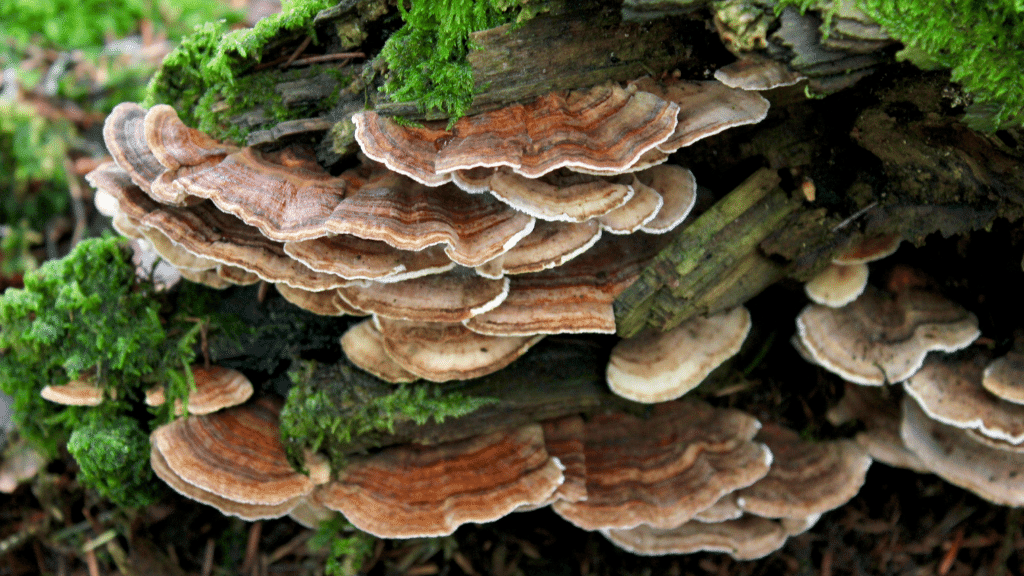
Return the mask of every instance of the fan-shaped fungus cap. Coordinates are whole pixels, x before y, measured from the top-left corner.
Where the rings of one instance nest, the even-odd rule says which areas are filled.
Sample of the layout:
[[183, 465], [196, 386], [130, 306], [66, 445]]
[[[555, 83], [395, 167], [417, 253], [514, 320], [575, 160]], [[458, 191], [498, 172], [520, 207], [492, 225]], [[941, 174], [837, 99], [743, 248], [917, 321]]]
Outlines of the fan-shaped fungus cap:
[[850, 245], [842, 252], [832, 259], [834, 263], [844, 265], [863, 264], [881, 259], [893, 254], [897, 251], [902, 241], [902, 234], [889, 234], [864, 237]]
[[855, 441], [865, 448], [872, 459], [894, 467], [926, 473], [931, 472], [915, 454], [907, 449], [900, 437], [901, 411], [890, 396], [886, 388], [863, 386], [846, 382], [844, 389], [844, 394], [837, 405], [829, 409], [825, 417], [836, 426], [856, 419], [864, 424], [865, 430], [855, 435]]
[[598, 221], [594, 220], [578, 223], [557, 222], [538, 220], [532, 232], [521, 240], [507, 252], [477, 267], [477, 273], [487, 278], [499, 278], [508, 274], [520, 274], [540, 271], [560, 266], [585, 252], [595, 245], [601, 237], [602, 229]]
[[503, 368], [522, 355], [545, 336], [541, 335], [517, 337], [488, 336], [474, 333], [460, 323], [445, 323], [417, 322], [375, 317], [375, 322], [382, 336], [381, 343], [386, 354], [404, 369], [424, 379], [436, 382], [452, 380], [464, 380], [489, 374]]
[[855, 496], [863, 484], [871, 459], [863, 448], [851, 440], [813, 442], [803, 441], [797, 433], [777, 425], [766, 425], [755, 438], [765, 444], [774, 456], [772, 465], [766, 476], [753, 484], [736, 492], [736, 502], [742, 510], [759, 516], [771, 518], [806, 517], [822, 513], [842, 505]]
[[449, 130], [440, 130], [438, 126], [403, 127], [371, 111], [354, 114], [355, 138], [367, 156], [426, 185], [436, 186], [451, 180], [451, 172], [473, 168], [506, 166], [531, 179], [563, 167], [623, 172], [645, 153], [668, 138], [676, 127], [678, 106], [642, 91], [606, 84], [583, 90], [550, 93], [526, 105], [516, 104], [495, 111], [462, 118]]
[[[174, 488], [185, 495], [219, 508], [225, 513], [246, 517], [275, 517], [287, 513], [299, 499], [312, 491], [314, 485], [308, 477], [293, 470], [288, 461], [284, 447], [279, 438], [278, 419], [280, 403], [270, 399], [260, 399], [245, 405], [233, 407], [211, 414], [180, 419], [157, 428], [151, 435], [153, 470]], [[225, 501], [271, 508], [262, 510], [258, 508], [251, 514], [238, 507], [223, 508]], [[186, 491], [181, 488], [182, 484], [199, 489]], [[196, 493], [216, 496], [205, 500]]]
[[[199, 415], [212, 413], [225, 408], [242, 404], [252, 396], [254, 390], [252, 384], [244, 374], [236, 370], [218, 366], [207, 368], [200, 366], [193, 366], [191, 370], [195, 384], [195, 390], [190, 390], [188, 398], [188, 409], [191, 414]], [[162, 405], [165, 401], [164, 387], [160, 386], [147, 391], [145, 400], [147, 405], [153, 406]], [[184, 412], [181, 400], [175, 400], [174, 413], [179, 416]]]
[[190, 194], [209, 199], [222, 211], [232, 214], [247, 224], [256, 227], [268, 238], [279, 241], [301, 240], [323, 236], [330, 232], [328, 223], [343, 200], [366, 181], [356, 169], [336, 177], [332, 176], [317, 163], [312, 151], [298, 147], [289, 147], [276, 152], [265, 152], [249, 147], [230, 155], [210, 169], [179, 177], [176, 182]]
[[964, 429], [975, 429], [984, 435], [1014, 444], [1024, 443], [1024, 406], [1004, 401], [985, 390], [982, 385], [985, 359], [979, 356], [952, 361], [933, 356], [927, 360], [919, 371], [904, 382], [904, 388], [918, 403], [928, 416], [945, 424]]
[[398, 249], [382, 241], [369, 240], [349, 235], [337, 235], [302, 241], [286, 242], [283, 247], [287, 254], [314, 270], [351, 279], [367, 279], [385, 282], [395, 282], [448, 271], [455, 267], [455, 263], [446, 255], [443, 246], [436, 245], [415, 251]]
[[531, 178], [515, 173], [509, 168], [499, 168], [493, 170], [490, 176], [482, 179], [478, 174], [471, 184], [467, 180], [466, 172], [478, 172], [483, 169], [456, 172], [454, 182], [468, 192], [477, 192], [481, 186], [503, 202], [516, 209], [542, 220], [570, 222], [581, 222], [607, 213], [622, 206], [635, 195], [633, 188], [626, 183], [616, 182], [602, 177], [583, 174], [566, 169], [555, 170], [538, 178]]
[[631, 187], [634, 191], [634, 195], [624, 205], [596, 218], [600, 223], [603, 229], [614, 234], [629, 234], [639, 230], [656, 217], [664, 205], [664, 200], [659, 193], [652, 188], [642, 183], [633, 175], [620, 177], [624, 180], [631, 180]]
[[492, 309], [505, 300], [509, 292], [509, 280], [484, 278], [464, 269], [450, 272], [422, 277], [395, 283], [383, 283], [371, 281], [354, 281], [337, 290], [342, 298], [355, 309], [391, 318], [433, 322], [460, 322]]
[[107, 148], [117, 165], [128, 173], [133, 183], [148, 192], [150, 185], [165, 169], [150, 150], [146, 141], [144, 120], [147, 111], [134, 103], [127, 102], [116, 105], [104, 122], [103, 135]]
[[862, 294], [867, 285], [869, 270], [866, 264], [857, 264], [845, 265], [832, 263], [804, 285], [805, 292], [809, 299], [815, 303], [834, 308], [845, 306]]
[[731, 88], [717, 81], [694, 81], [674, 80], [662, 85], [648, 76], [633, 82], [639, 89], [679, 105], [678, 123], [672, 136], [657, 145], [658, 150], [669, 153], [735, 126], [758, 123], [766, 117], [769, 107], [769, 102], [757, 93]]
[[380, 537], [399, 538], [448, 535], [463, 523], [493, 521], [523, 505], [544, 501], [563, 481], [561, 465], [546, 452], [541, 425], [531, 424], [511, 431], [499, 432], [431, 446], [410, 445], [387, 448], [374, 455], [352, 460], [338, 475], [338, 479], [321, 487], [315, 498], [331, 509], [340, 511], [355, 527]]
[[750, 55], [742, 58], [715, 71], [714, 78], [730, 88], [736, 88], [744, 90], [763, 91], [795, 84], [804, 79], [802, 75], [789, 69], [785, 64], [766, 58]]
[[104, 398], [104, 389], [86, 380], [78, 379], [70, 381], [67, 385], [47, 385], [40, 392], [41, 398], [58, 404], [76, 406], [96, 406], [102, 403]]
[[558, 459], [563, 466], [564, 482], [556, 489], [551, 498], [552, 502], [557, 499], [574, 502], [586, 500], [586, 466], [584, 450], [585, 426], [581, 417], [574, 415], [542, 422], [546, 449], [551, 456]]
[[1012, 352], [994, 360], [985, 368], [982, 383], [985, 389], [1003, 399], [1016, 404], [1024, 404], [1024, 355], [1016, 352]]
[[635, 173], [639, 181], [655, 190], [663, 198], [663, 205], [654, 218], [641, 226], [640, 231], [655, 234], [665, 233], [672, 230], [682, 222], [689, 214], [696, 202], [696, 183], [692, 173], [688, 170], [679, 166], [671, 165], [660, 165]]
[[714, 505], [698, 513], [694, 516], [693, 520], [705, 523], [716, 523], [740, 518], [745, 514], [736, 502], [736, 496], [734, 492], [721, 497]]
[[935, 294], [919, 290], [908, 290], [893, 299], [870, 287], [859, 298], [842, 308], [831, 308], [817, 304], [807, 305], [797, 318], [798, 334], [803, 345], [818, 364], [850, 381], [867, 385], [880, 385], [886, 382], [900, 382], [910, 377], [919, 369], [927, 352], [934, 350], [955, 351], [968, 345], [979, 336], [976, 317], [959, 306]]
[[757, 420], [739, 411], [714, 408], [702, 403], [677, 401], [656, 406], [653, 415], [646, 420], [625, 414], [600, 415], [585, 424], [584, 456], [586, 468], [586, 500], [579, 502], [556, 501], [551, 507], [563, 518], [584, 529], [629, 528], [642, 524], [662, 528], [676, 527], [712, 505], [724, 495], [755, 482], [766, 474], [772, 459], [771, 454], [764, 446], [751, 440], [759, 427]]
[[905, 397], [903, 403], [903, 422], [901, 428], [901, 436], [908, 449], [915, 453], [930, 470], [951, 483], [966, 489], [996, 504], [1012, 506], [1024, 506], [1024, 492], [1020, 480], [1020, 472], [1024, 467], [1024, 452], [998, 449], [987, 443], [979, 442], [967, 431], [943, 424], [930, 418], [911, 397]]
[[696, 316], [665, 332], [651, 330], [637, 337], [620, 341], [612, 351], [607, 370], [607, 381], [612, 391], [622, 397], [639, 402], [653, 403], [677, 398], [699, 385], [716, 367], [739, 351], [751, 327], [750, 313], [742, 306], [708, 317]]
[[194, 166], [221, 159], [226, 155], [238, 151], [235, 146], [217, 142], [201, 131], [186, 126], [179, 118], [173, 107], [163, 104], [156, 104], [145, 113], [143, 124], [146, 144], [159, 163], [169, 170], [176, 170], [182, 167]]
[[663, 237], [640, 234], [633, 235], [605, 237], [590, 250], [560, 267], [535, 273], [512, 276], [508, 297], [492, 310], [472, 317], [465, 322], [470, 329], [479, 333], [500, 336], [523, 336], [541, 333], [547, 334], [593, 332], [612, 333], [616, 330], [612, 304], [614, 299], [636, 280], [642, 267], [665, 241]]
[[405, 383], [417, 380], [418, 376], [408, 371], [393, 360], [384, 349], [383, 338], [372, 319], [368, 319], [350, 327], [340, 339], [342, 349], [349, 360], [358, 367], [383, 380], [393, 383]]
[[[740, 518], [714, 523], [689, 521], [676, 528], [662, 529], [642, 525], [631, 529], [622, 530], [614, 529], [600, 531], [603, 535], [621, 548], [635, 554], [651, 556], [674, 554], [687, 554], [701, 551], [724, 552], [738, 560], [749, 560], [763, 557], [781, 548], [790, 536], [800, 531], [795, 527], [803, 527], [812, 522], [802, 519], [795, 522], [780, 521], [749, 515]], [[791, 528], [788, 524], [797, 525]]]

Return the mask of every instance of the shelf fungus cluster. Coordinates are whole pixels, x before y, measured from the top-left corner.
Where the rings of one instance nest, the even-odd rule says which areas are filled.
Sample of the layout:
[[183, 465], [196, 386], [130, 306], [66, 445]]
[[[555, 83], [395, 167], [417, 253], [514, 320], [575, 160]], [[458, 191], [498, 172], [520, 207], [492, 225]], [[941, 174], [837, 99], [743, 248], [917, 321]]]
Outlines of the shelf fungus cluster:
[[[1019, 384], [1024, 373], [1020, 355], [1014, 352], [993, 360], [977, 349], [948, 355], [967, 347], [980, 336], [977, 317], [961, 307], [933, 293], [907, 287], [894, 296], [869, 286], [861, 296], [844, 307], [831, 308], [818, 304], [809, 305], [799, 317], [797, 347], [805, 357], [848, 381], [843, 399], [827, 415], [834, 424], [859, 419], [866, 428], [855, 438], [875, 459], [893, 466], [933, 473], [996, 504], [1024, 506], [1024, 494], [1018, 477], [1024, 468], [1024, 412]], [[900, 385], [892, 388], [881, 386], [888, 383]]]
[[335, 176], [319, 166], [310, 150], [292, 144], [275, 150], [230, 147], [184, 125], [170, 106], [158, 105], [146, 110], [129, 102], [116, 107], [104, 125], [104, 138], [114, 160], [88, 175], [120, 233], [147, 240], [187, 278], [217, 287], [261, 281], [273, 283], [287, 300], [319, 314], [373, 316], [344, 339], [344, 351], [360, 366], [389, 381], [466, 379], [499, 370], [548, 334], [616, 331], [611, 302], [636, 279], [643, 266], [667, 241], [665, 236], [685, 219], [694, 203], [696, 186], [691, 172], [665, 160], [680, 148], [733, 126], [758, 122], [765, 117], [769, 103], [758, 94], [728, 87], [718, 82], [655, 81], [647, 77], [624, 86], [612, 83], [585, 89], [550, 93], [536, 100], [461, 119], [450, 128], [431, 123], [418, 127], [403, 126], [370, 110], [354, 114], [355, 136], [363, 155], [360, 165]]

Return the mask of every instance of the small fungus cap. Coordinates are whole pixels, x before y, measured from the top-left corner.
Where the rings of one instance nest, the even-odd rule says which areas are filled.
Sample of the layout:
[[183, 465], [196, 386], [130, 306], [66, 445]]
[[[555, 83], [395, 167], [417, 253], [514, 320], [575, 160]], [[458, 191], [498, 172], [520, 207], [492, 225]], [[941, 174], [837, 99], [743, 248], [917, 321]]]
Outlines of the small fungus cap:
[[848, 265], [832, 263], [804, 285], [805, 292], [809, 299], [815, 303], [834, 308], [842, 307], [853, 301], [862, 294], [868, 283], [869, 270], [866, 264], [852, 264]]
[[835, 308], [815, 304], [807, 305], [797, 318], [798, 334], [801, 342], [816, 363], [850, 381], [866, 385], [881, 385], [887, 382], [902, 382], [919, 370], [928, 351], [954, 351], [966, 347], [980, 335], [976, 316], [958, 305], [932, 293], [920, 290], [907, 290], [893, 298], [870, 286], [861, 296], [846, 306]]
[[612, 351], [607, 370], [607, 380], [612, 392], [633, 401], [651, 403], [675, 399], [696, 387], [719, 365], [739, 351], [751, 327], [750, 314], [744, 307], [739, 307], [709, 317], [696, 316], [665, 332], [651, 330], [637, 337], [620, 341]]
[[1016, 352], [1010, 352], [1004, 356], [993, 360], [985, 369], [982, 382], [984, 388], [993, 394], [1007, 401], [1017, 404], [1024, 404], [1024, 355]]
[[[244, 374], [236, 370], [218, 366], [207, 368], [194, 365], [191, 369], [196, 388], [189, 393], [188, 404], [189, 413], [199, 415], [212, 413], [222, 409], [241, 404], [248, 400], [253, 394], [253, 385]], [[164, 388], [160, 387], [146, 392], [146, 404], [152, 406], [161, 405], [165, 402]], [[175, 415], [183, 414], [183, 407], [180, 400], [175, 400]]]

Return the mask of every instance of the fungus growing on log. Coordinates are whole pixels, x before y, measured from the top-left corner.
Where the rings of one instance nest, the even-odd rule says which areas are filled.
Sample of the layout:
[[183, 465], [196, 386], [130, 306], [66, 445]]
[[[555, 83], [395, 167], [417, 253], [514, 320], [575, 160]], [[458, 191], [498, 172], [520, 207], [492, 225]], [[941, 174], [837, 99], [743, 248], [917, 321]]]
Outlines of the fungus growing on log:
[[612, 391], [625, 398], [639, 402], [654, 403], [678, 398], [698, 386], [710, 372], [739, 351], [751, 327], [750, 315], [744, 307], [739, 307], [708, 317], [696, 316], [665, 332], [649, 331], [637, 337], [620, 341], [612, 351], [607, 370], [607, 380]]
[[841, 308], [832, 308], [816, 304], [807, 305], [797, 318], [798, 334], [801, 342], [816, 363], [850, 381], [867, 385], [881, 385], [887, 382], [902, 382], [919, 370], [928, 351], [955, 351], [967, 346], [978, 337], [977, 318], [961, 307], [935, 294], [919, 290], [907, 290], [894, 297], [870, 288], [853, 302]]
[[352, 459], [334, 480], [319, 489], [315, 499], [329, 508], [340, 511], [355, 527], [380, 537], [405, 538], [450, 535], [459, 525], [470, 522], [489, 522], [506, 515], [520, 506], [541, 502], [548, 498], [563, 481], [562, 466], [546, 452], [542, 426], [533, 424], [510, 431], [492, 433], [468, 439], [427, 446], [412, 445], [387, 448], [375, 455]]
[[986, 390], [1004, 400], [1018, 404], [1024, 404], [1024, 354], [1017, 352], [1010, 352], [1005, 355], [992, 361], [987, 365], [983, 374], [982, 384]]
[[[218, 366], [207, 368], [194, 365], [191, 369], [196, 389], [188, 391], [188, 413], [199, 415], [212, 413], [225, 408], [242, 404], [252, 396], [254, 390], [252, 384], [247, 377], [239, 371]], [[165, 402], [165, 390], [162, 385], [146, 391], [145, 401], [148, 406], [159, 406]], [[179, 416], [184, 412], [183, 404], [180, 399], [175, 399], [174, 413]]]

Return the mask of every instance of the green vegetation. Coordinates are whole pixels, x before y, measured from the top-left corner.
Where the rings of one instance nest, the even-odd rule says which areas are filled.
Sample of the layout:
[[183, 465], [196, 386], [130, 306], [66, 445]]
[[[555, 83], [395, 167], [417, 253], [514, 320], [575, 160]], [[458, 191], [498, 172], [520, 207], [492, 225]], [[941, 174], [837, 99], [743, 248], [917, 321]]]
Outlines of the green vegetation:
[[155, 482], [149, 462], [150, 446], [148, 437], [139, 427], [134, 419], [122, 415], [105, 421], [88, 423], [75, 429], [67, 444], [68, 450], [80, 466], [79, 480], [97, 490], [99, 494], [121, 507], [138, 507], [150, 504], [158, 498], [160, 484]]
[[[109, 237], [83, 241], [64, 259], [48, 262], [24, 278], [25, 289], [8, 289], [0, 298], [0, 389], [14, 398], [14, 415], [20, 434], [52, 456], [78, 426], [101, 423], [128, 413], [144, 389], [156, 383], [185, 382], [171, 388], [163, 417], [168, 419], [173, 399], [186, 395], [192, 374], [185, 369], [192, 363], [200, 326], [172, 320], [166, 327], [159, 313], [161, 304], [149, 283], [135, 283], [135, 270], [123, 239]], [[58, 406], [40, 398], [40, 390], [47, 385], [63, 385], [74, 379], [84, 379], [104, 388], [108, 399], [96, 408]]]
[[[1024, 69], [1024, 3], [1019, 0], [948, 0], [940, 4], [927, 0], [914, 0], [895, 2], [888, 0], [858, 0], [857, 5], [887, 30], [889, 34], [907, 46], [902, 55], [920, 67], [927, 69], [946, 68], [950, 70], [952, 80], [960, 83], [976, 99], [976, 104], [965, 119], [975, 129], [994, 130], [1001, 126], [1024, 124], [1024, 82], [1020, 82], [1020, 70]], [[831, 3], [818, 0], [781, 0], [778, 7], [793, 5], [804, 11], [809, 8], [821, 10], [826, 18], [826, 27], [832, 14]]]
[[[277, 69], [270, 69], [267, 74], [249, 74], [265, 55], [263, 51], [271, 40], [279, 41], [284, 36], [316, 35], [311, 23], [316, 14], [334, 4], [333, 0], [284, 0], [281, 12], [261, 20], [251, 29], [229, 31], [226, 22], [208, 22], [199, 27], [166, 57], [161, 67], [148, 86], [144, 106], [165, 103], [174, 106], [184, 122], [218, 138], [242, 141], [246, 132], [240, 127], [231, 125], [228, 119], [234, 115], [251, 109], [258, 104], [268, 107], [271, 124], [307, 115], [307, 111], [289, 110], [282, 105], [280, 96], [272, 88], [283, 79]], [[324, 102], [322, 106], [329, 107], [330, 102]]]
[[354, 576], [359, 573], [359, 569], [372, 554], [374, 541], [373, 537], [357, 530], [341, 515], [337, 515], [330, 520], [320, 523], [314, 535], [310, 538], [308, 546], [313, 550], [329, 549], [329, 554], [326, 560], [324, 573], [328, 576]]
[[402, 1], [397, 3], [405, 25], [388, 39], [381, 52], [390, 70], [390, 76], [383, 89], [394, 101], [417, 101], [422, 110], [438, 109], [447, 114], [453, 122], [465, 113], [472, 103], [474, 91], [473, 74], [466, 57], [470, 48], [469, 35], [475, 31], [492, 28], [514, 20], [518, 12], [518, 0], [453, 0], [449, 2], [437, 2], [413, 0], [411, 10], [406, 10]]
[[290, 374], [294, 383], [282, 410], [280, 423], [282, 438], [294, 462], [301, 462], [302, 448], [326, 452], [335, 469], [344, 462], [345, 445], [357, 438], [382, 435], [393, 432], [396, 424], [406, 422], [422, 425], [431, 420], [438, 422], [466, 415], [484, 406], [498, 402], [496, 398], [472, 397], [456, 392], [448, 392], [438, 385], [425, 383], [394, 386], [383, 382], [343, 362], [323, 369], [329, 372], [326, 376], [316, 372], [316, 362], [301, 363]]

